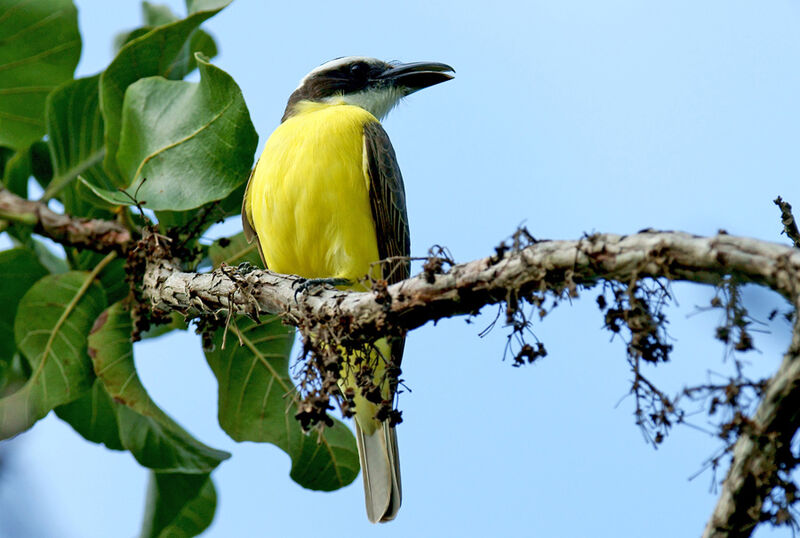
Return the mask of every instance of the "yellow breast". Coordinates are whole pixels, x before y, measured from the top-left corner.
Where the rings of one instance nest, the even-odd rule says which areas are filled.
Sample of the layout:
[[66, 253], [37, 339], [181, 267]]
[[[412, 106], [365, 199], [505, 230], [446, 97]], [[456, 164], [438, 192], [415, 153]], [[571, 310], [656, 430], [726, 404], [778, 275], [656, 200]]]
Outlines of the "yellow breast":
[[377, 242], [369, 198], [369, 178], [365, 163], [364, 124], [378, 120], [368, 112], [358, 107], [340, 104], [302, 103], [297, 113], [280, 125], [268, 139], [251, 181], [247, 202], [253, 225], [258, 236], [268, 268], [276, 272], [294, 274], [309, 278], [345, 278], [354, 281], [366, 275], [372, 262], [378, 261]]

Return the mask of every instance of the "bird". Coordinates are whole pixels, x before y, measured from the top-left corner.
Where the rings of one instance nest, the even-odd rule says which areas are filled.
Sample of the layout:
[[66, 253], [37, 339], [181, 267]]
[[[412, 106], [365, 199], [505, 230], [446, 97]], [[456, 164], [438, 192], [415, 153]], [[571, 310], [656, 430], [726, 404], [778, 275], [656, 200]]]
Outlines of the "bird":
[[[289, 97], [281, 122], [269, 137], [247, 184], [242, 207], [243, 231], [249, 243], [255, 241], [266, 269], [363, 291], [365, 277], [380, 278], [390, 284], [409, 278], [410, 239], [404, 184], [392, 144], [380, 121], [404, 98], [417, 91], [452, 79], [455, 71], [447, 64], [435, 62], [398, 63], [358, 55], [333, 59], [309, 71]], [[373, 523], [393, 520], [400, 507], [402, 495], [396, 432], [389, 420], [377, 420], [378, 400], [392, 400], [395, 388], [385, 374], [385, 362], [399, 366], [405, 339], [379, 340], [372, 355], [373, 382], [381, 390], [378, 398], [360, 393], [353, 373], [343, 373], [340, 387], [354, 393], [356, 438], [363, 478], [367, 517]]]

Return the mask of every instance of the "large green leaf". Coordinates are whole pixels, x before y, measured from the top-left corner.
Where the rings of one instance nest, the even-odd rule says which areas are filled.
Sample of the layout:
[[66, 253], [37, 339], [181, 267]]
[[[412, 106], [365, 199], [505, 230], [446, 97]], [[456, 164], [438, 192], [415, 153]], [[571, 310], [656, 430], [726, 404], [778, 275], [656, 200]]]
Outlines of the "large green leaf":
[[26, 430], [55, 407], [76, 399], [91, 387], [93, 377], [90, 361], [86, 354], [86, 337], [94, 320], [104, 310], [106, 299], [102, 287], [95, 282], [93, 273], [75, 271], [56, 275], [45, 276], [30, 288], [20, 301], [15, 322], [15, 337], [18, 349], [24, 354], [32, 368], [31, 376], [21, 389], [0, 400], [0, 438], [6, 438]]
[[148, 488], [148, 493], [143, 526], [140, 536], [144, 538], [187, 538], [196, 536], [205, 530], [213, 520], [217, 499], [213, 482], [208, 474], [191, 474], [151, 473]]
[[47, 97], [46, 116], [49, 148], [53, 157], [54, 177], [47, 187], [44, 197], [50, 198], [67, 186], [76, 184], [75, 179], [80, 176], [93, 185], [112, 190], [123, 184], [112, 181], [103, 170], [102, 163], [105, 154], [104, 139], [104, 124], [99, 105], [99, 85], [100, 75], [69, 81], [55, 90]]
[[[117, 161], [129, 187], [126, 192], [150, 209], [177, 211], [188, 210], [228, 196], [248, 178], [258, 137], [252, 125], [241, 91], [229, 75], [198, 56], [201, 83], [166, 80], [158, 76], [140, 80], [131, 85], [126, 92], [123, 114], [122, 131]], [[106, 199], [119, 202], [120, 196], [116, 195]]]
[[47, 271], [29, 250], [21, 248], [17, 248], [0, 252], [0, 303], [2, 307], [0, 311], [0, 372], [4, 371], [11, 362], [16, 350], [14, 338], [14, 320], [16, 316], [18, 304], [23, 296], [38, 280], [46, 275]]
[[299, 423], [294, 417], [298, 409], [290, 397], [295, 388], [287, 371], [293, 339], [293, 330], [282, 325], [278, 318], [273, 317], [258, 325], [248, 318], [239, 318], [229, 326], [225, 350], [222, 346], [224, 328], [217, 330], [213, 336], [214, 349], [204, 353], [218, 381], [219, 421], [224, 430], [235, 440], [273, 443], [286, 452], [292, 459], [291, 477], [299, 484], [307, 488], [328, 491], [340, 488], [350, 483], [358, 475], [359, 465], [355, 440], [347, 427], [338, 421], [321, 435], [303, 433]]
[[109, 449], [124, 450], [120, 437], [116, 411], [116, 404], [108, 394], [100, 380], [95, 378], [91, 389], [78, 399], [54, 409], [57, 415], [63, 420], [71, 425], [78, 433], [91, 442], [105, 444]]
[[45, 131], [44, 112], [46, 97], [52, 89], [72, 77], [80, 56], [81, 42], [77, 21], [77, 11], [71, 0], [0, 0], [0, 79], [0, 144], [21, 150], [43, 136]]
[[[195, 223], [200, 219], [205, 219], [198, 231], [200, 234], [213, 224], [228, 217], [240, 214], [246, 183], [243, 183], [225, 198], [215, 203], [213, 207], [206, 206], [184, 211], [157, 211], [156, 215], [161, 233], [165, 233], [171, 228], [188, 225], [190, 223]], [[211, 211], [206, 215], [207, 209]]]
[[[196, 68], [196, 62], [194, 58], [194, 52], [201, 52], [205, 57], [214, 58], [218, 52], [216, 44], [212, 36], [199, 28], [193, 31], [179, 54], [174, 61], [174, 66], [166, 77], [172, 80], [180, 80]], [[144, 26], [130, 31], [119, 34], [115, 37], [115, 49], [119, 50], [127, 43], [153, 30], [154, 27], [167, 25], [178, 21], [179, 17], [166, 5], [151, 3], [144, 0], [142, 7], [144, 18]]]
[[109, 394], [117, 404], [116, 408], [122, 445], [131, 452], [141, 465], [162, 472], [200, 474], [209, 472], [230, 455], [225, 452], [213, 449], [196, 440], [163, 412], [148, 395], [137, 374], [133, 359], [133, 348], [130, 337], [132, 327], [129, 314], [120, 303], [116, 303], [103, 312], [95, 324], [88, 340], [89, 354], [92, 358], [95, 372]]
[[110, 175], [118, 179], [122, 178], [116, 160], [122, 128], [122, 118], [123, 100], [128, 86], [143, 77], [158, 76], [169, 78], [174, 71], [181, 68], [186, 44], [200, 24], [224, 8], [232, 0], [211, 0], [203, 4], [202, 9], [190, 10], [190, 15], [179, 21], [158, 27], [132, 40], [122, 47], [115, 58], [101, 76], [100, 88], [102, 110], [106, 128], [105, 138], [107, 151], [103, 165]]
[[[110, 305], [126, 298], [130, 290], [128, 282], [126, 281], [125, 264], [125, 260], [119, 259], [115, 259], [106, 265], [97, 277], [98, 281], [103, 287], [107, 297], [107, 301]], [[69, 263], [72, 268], [78, 270], [90, 270], [95, 267], [103, 259], [103, 255], [92, 251], [67, 248], [66, 250]]]
[[219, 267], [222, 262], [228, 265], [237, 265], [243, 262], [248, 262], [252, 265], [257, 267], [261, 265], [261, 261], [258, 252], [256, 242], [248, 243], [244, 236], [244, 233], [240, 233], [228, 238], [226, 238], [215, 241], [209, 248], [209, 256], [214, 268]]

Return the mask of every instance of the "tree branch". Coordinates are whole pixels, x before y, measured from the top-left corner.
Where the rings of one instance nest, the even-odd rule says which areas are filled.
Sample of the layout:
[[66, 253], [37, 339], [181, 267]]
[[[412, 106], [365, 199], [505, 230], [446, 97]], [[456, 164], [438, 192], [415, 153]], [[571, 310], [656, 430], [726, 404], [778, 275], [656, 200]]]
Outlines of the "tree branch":
[[[574, 291], [579, 286], [591, 286], [603, 280], [628, 284], [647, 277], [717, 284], [732, 276], [739, 283], [754, 283], [774, 289], [798, 308], [800, 284], [800, 250], [788, 246], [723, 234], [711, 237], [699, 237], [677, 232], [645, 231], [627, 236], [596, 234], [574, 241], [540, 241], [509, 250], [503, 247], [496, 255], [440, 270], [442, 263], [427, 263], [424, 273], [388, 287], [378, 281], [369, 292], [349, 292], [326, 288], [297, 294], [300, 277], [255, 270], [245, 273], [227, 265], [205, 274], [182, 272], [179, 259], [170, 259], [164, 240], [160, 245], [157, 236], [146, 233], [136, 250], [147, 262], [143, 280], [143, 295], [155, 311], [180, 311], [190, 315], [228, 311], [257, 317], [262, 314], [278, 314], [307, 334], [326, 324], [352, 341], [369, 340], [388, 334], [400, 334], [442, 317], [476, 313], [485, 305], [529, 299], [536, 293]], [[751, 419], [747, 419], [733, 450], [733, 460], [717, 504], [703, 536], [748, 536], [764, 518], [765, 505], [784, 474], [796, 464], [789, 447], [800, 422], [800, 322], [796, 321], [791, 345], [777, 374], [770, 380], [759, 408]], [[111, 221], [73, 218], [50, 211], [44, 204], [25, 200], [0, 187], [0, 219], [33, 225], [36, 232], [62, 243], [98, 251], [128, 251], [134, 246], [129, 230]]]
[[347, 327], [351, 337], [369, 339], [387, 333], [400, 333], [444, 317], [475, 313], [484, 306], [501, 302], [512, 296], [519, 298], [538, 291], [573, 289], [578, 285], [591, 285], [601, 280], [615, 280], [627, 283], [642, 277], [661, 277], [716, 285], [731, 274], [739, 281], [762, 284], [793, 300], [800, 287], [800, 251], [790, 247], [758, 240], [721, 234], [713, 237], [697, 237], [685, 233], [647, 231], [627, 236], [598, 234], [575, 241], [541, 241], [499, 257], [490, 257], [454, 266], [443, 274], [424, 273], [388, 287], [361, 293], [327, 289], [311, 294], [296, 294], [296, 287], [302, 278], [255, 270], [243, 276], [229, 266], [204, 274], [181, 272], [173, 262], [161, 260], [149, 264], [144, 279], [144, 294], [158, 310], [175, 310], [185, 313], [208, 312], [231, 308], [235, 313], [256, 316], [264, 313], [281, 315], [291, 324], [309, 328], [336, 318]]
[[124, 253], [132, 243], [132, 237], [129, 230], [116, 222], [98, 219], [77, 218], [54, 212], [43, 203], [27, 200], [16, 195], [0, 185], [0, 220], [6, 220], [33, 226], [35, 232], [68, 246], [80, 247], [99, 252], [112, 252]]
[[[796, 462], [791, 452], [791, 442], [800, 424], [800, 322], [796, 318], [791, 344], [778, 371], [769, 381], [763, 398], [755, 414], [743, 430], [734, 446], [732, 462], [722, 488], [720, 497], [703, 534], [704, 538], [729, 538], [750, 536], [755, 527], [763, 520], [763, 513], [771, 492], [782, 481], [781, 472], [790, 473]], [[783, 518], [788, 519], [788, 513]]]
[[795, 247], [800, 248], [800, 232], [798, 229], [796, 221], [792, 213], [792, 207], [789, 203], [784, 201], [779, 195], [773, 202], [781, 209], [781, 220], [784, 227], [784, 233], [791, 239]]
[[[535, 292], [573, 290], [579, 285], [590, 286], [604, 279], [627, 284], [647, 276], [717, 285], [731, 275], [736, 281], [760, 284], [777, 291], [797, 306], [800, 287], [800, 250], [759, 240], [721, 234], [713, 237], [699, 237], [677, 232], [646, 231], [628, 236], [597, 234], [575, 241], [541, 241], [505, 254], [456, 265], [443, 274], [424, 273], [388, 287], [374, 286], [373, 291], [358, 293], [327, 289], [308, 294], [295, 292], [301, 278], [257, 270], [243, 275], [229, 266], [205, 274], [181, 273], [174, 263], [162, 260], [147, 265], [143, 292], [155, 308], [190, 313], [231, 309], [254, 317], [263, 313], [278, 314], [307, 334], [325, 323], [351, 339], [369, 339], [388, 334], [401, 334], [438, 318], [475, 313], [486, 305], [524, 298]], [[703, 536], [748, 536], [763, 518], [765, 501], [780, 482], [779, 472], [787, 469], [791, 441], [796, 431], [800, 412], [800, 324], [796, 323], [791, 346], [778, 373], [771, 379], [760, 407], [739, 436], [733, 452], [733, 460], [719, 501]]]

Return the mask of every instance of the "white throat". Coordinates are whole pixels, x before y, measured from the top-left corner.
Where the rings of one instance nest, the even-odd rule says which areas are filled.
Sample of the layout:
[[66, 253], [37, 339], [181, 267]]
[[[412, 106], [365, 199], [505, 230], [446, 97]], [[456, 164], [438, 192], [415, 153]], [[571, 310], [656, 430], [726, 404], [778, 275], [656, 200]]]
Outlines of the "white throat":
[[344, 103], [362, 108], [374, 115], [379, 120], [383, 119], [388, 113], [406, 94], [402, 89], [394, 87], [387, 87], [379, 89], [371, 89], [351, 94], [328, 97], [323, 101], [334, 103]]

